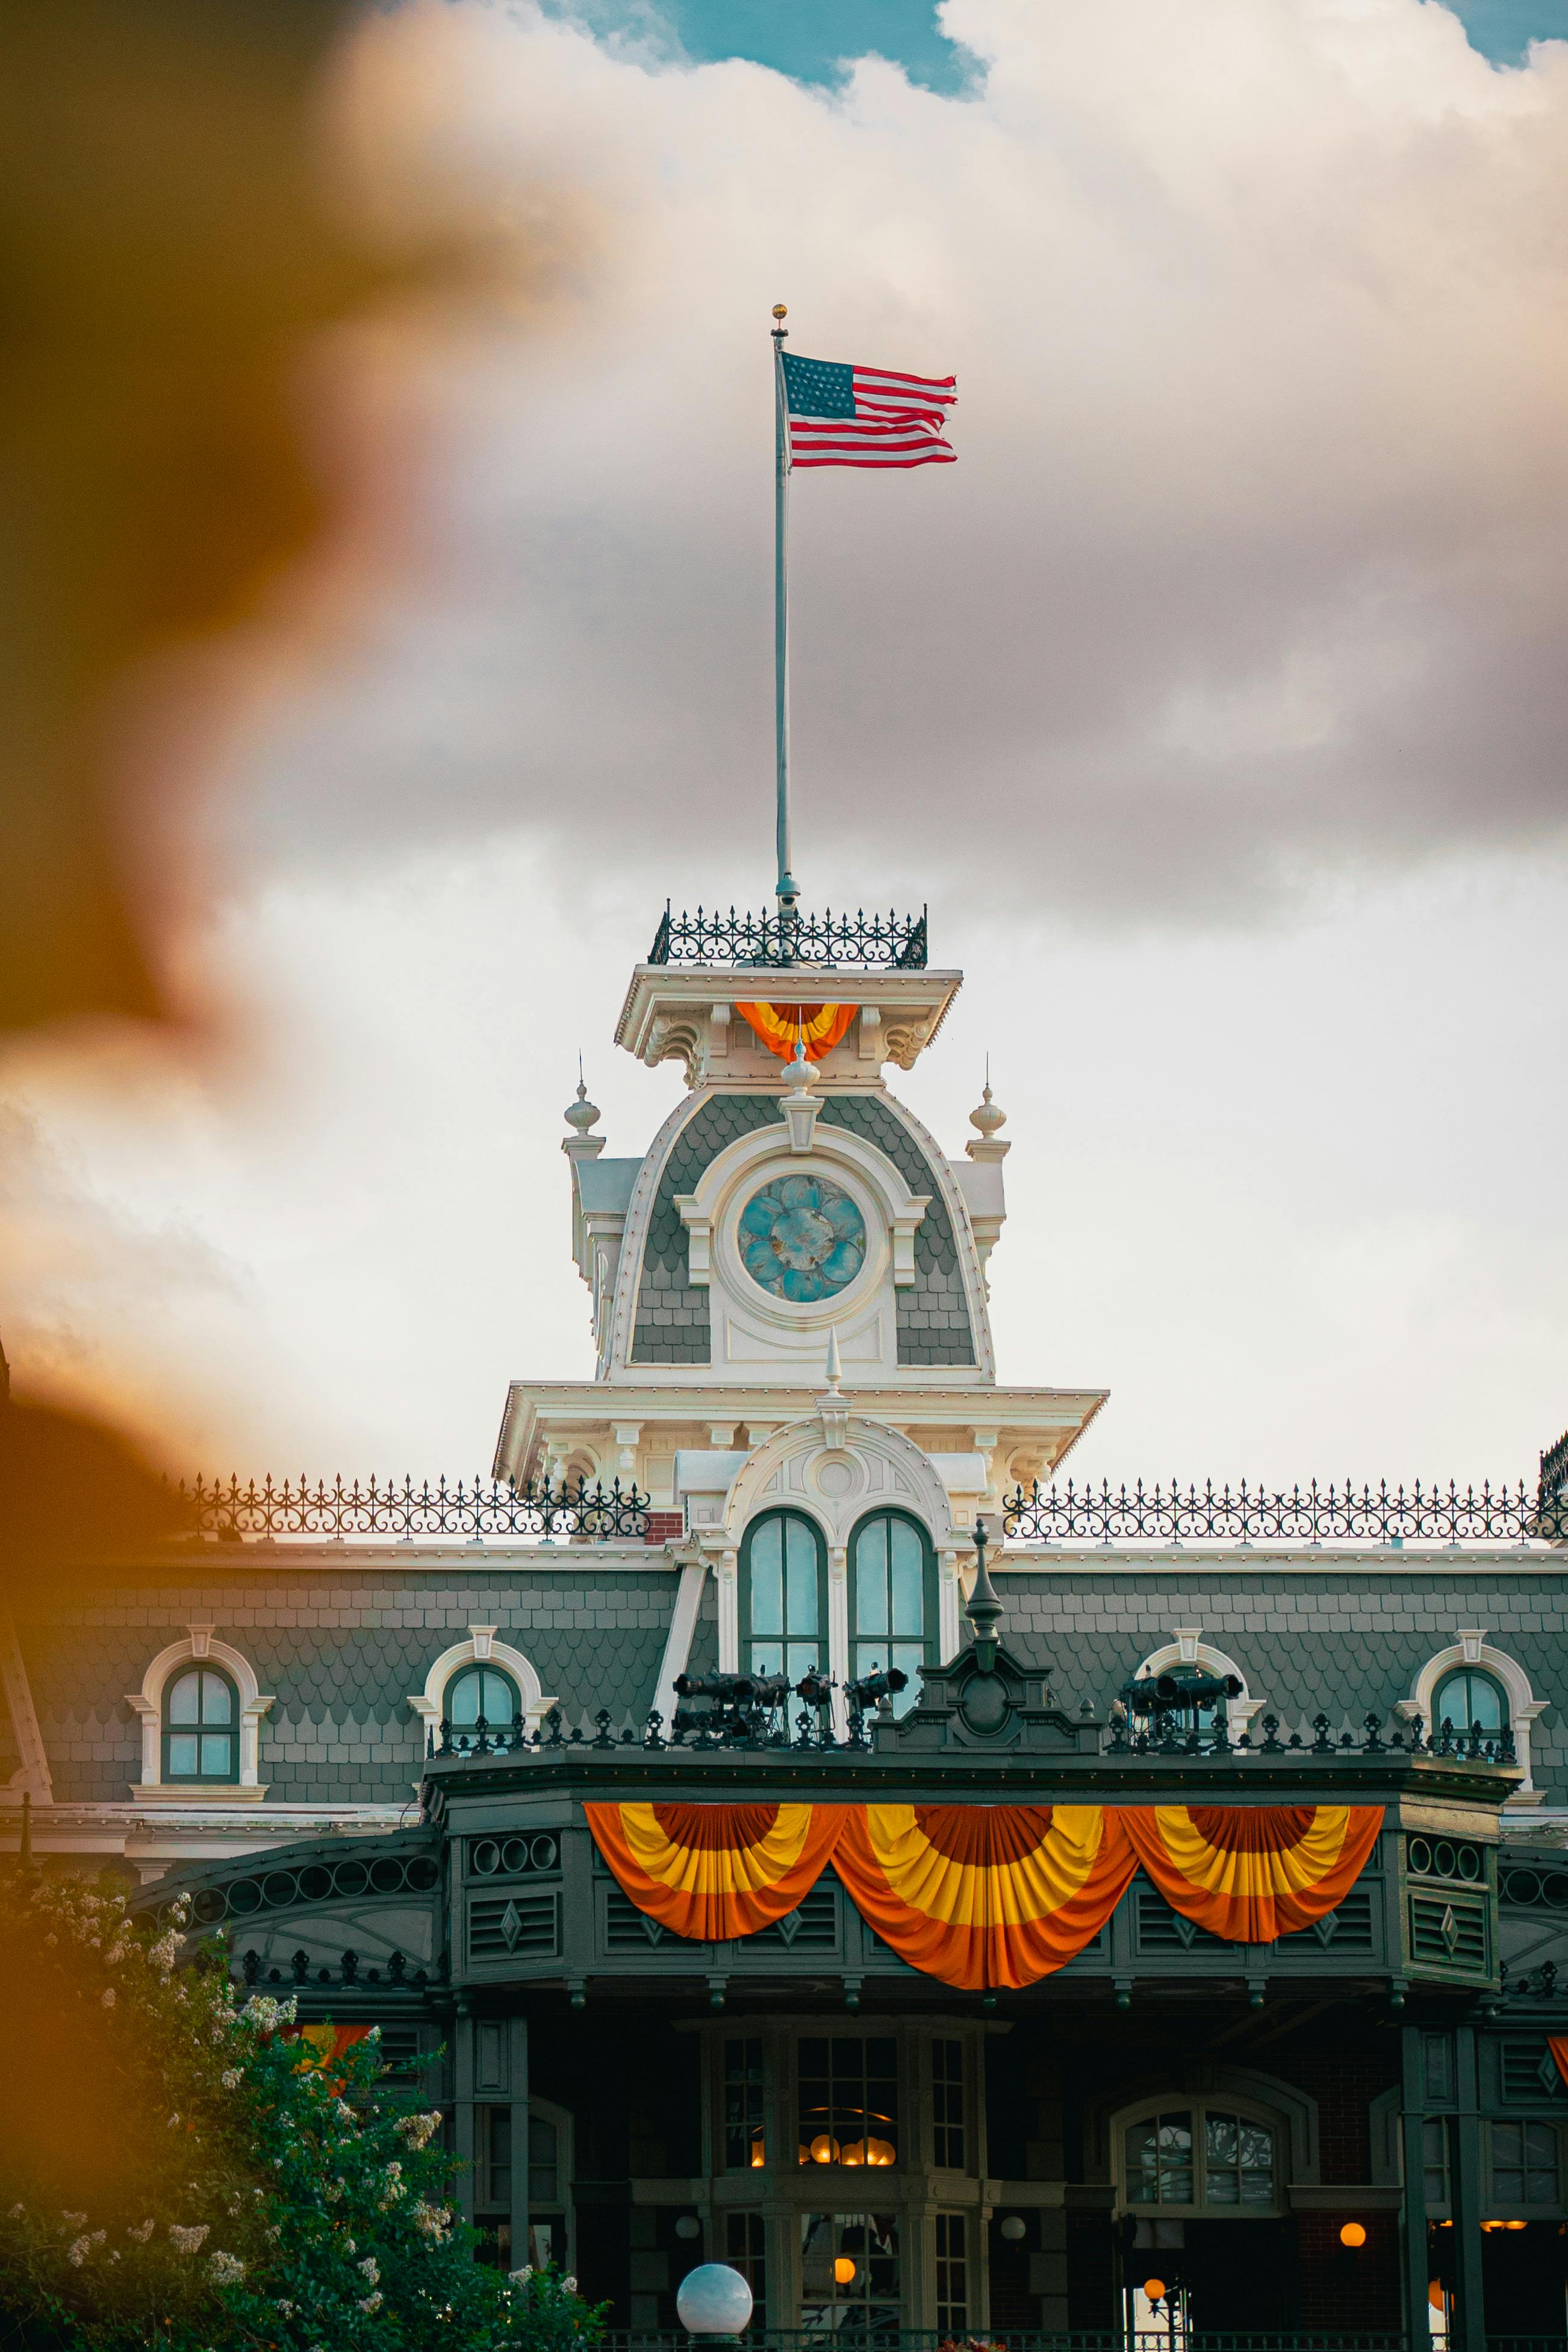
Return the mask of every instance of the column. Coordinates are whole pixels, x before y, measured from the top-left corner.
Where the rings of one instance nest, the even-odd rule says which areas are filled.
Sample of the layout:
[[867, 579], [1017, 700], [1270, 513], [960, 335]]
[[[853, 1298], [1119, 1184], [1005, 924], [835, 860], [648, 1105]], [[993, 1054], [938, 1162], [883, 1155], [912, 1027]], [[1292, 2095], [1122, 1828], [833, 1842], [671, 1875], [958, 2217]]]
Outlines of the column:
[[1425, 2107], [1426, 2104], [1423, 2040], [1419, 2028], [1405, 2024], [1401, 2032], [1402, 2085], [1401, 2135], [1404, 2188], [1402, 2216], [1402, 2270], [1407, 2337], [1413, 2352], [1426, 2352], [1430, 2340], [1428, 2285], [1430, 2273], [1426, 2195]]
[[508, 2020], [511, 2166], [511, 2268], [532, 2263], [529, 2229], [530, 2141], [529, 2120], [529, 2058], [527, 2017], [521, 2014]]
[[1460, 2026], [1454, 2032], [1457, 2107], [1450, 2127], [1454, 2138], [1450, 2152], [1456, 2264], [1455, 2319], [1461, 2352], [1485, 2352], [1484, 2297], [1482, 2274], [1480, 2125], [1479, 2097], [1477, 2036], [1472, 2027]]
[[477, 2142], [474, 2095], [474, 2024], [466, 1996], [459, 1993], [453, 2022], [453, 2056], [455, 2151], [462, 2167], [457, 2184], [462, 2219], [471, 2224], [475, 2212]]

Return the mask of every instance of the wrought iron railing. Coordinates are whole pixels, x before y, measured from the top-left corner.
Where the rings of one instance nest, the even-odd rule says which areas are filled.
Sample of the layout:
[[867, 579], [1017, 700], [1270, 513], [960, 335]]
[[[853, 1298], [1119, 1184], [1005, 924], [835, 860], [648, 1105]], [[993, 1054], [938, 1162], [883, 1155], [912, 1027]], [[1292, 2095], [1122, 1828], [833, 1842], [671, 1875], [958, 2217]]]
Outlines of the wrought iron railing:
[[400, 1540], [458, 1537], [472, 1541], [491, 1538], [533, 1539], [645, 1540], [650, 1498], [634, 1486], [545, 1483], [415, 1481], [324, 1482], [209, 1481], [199, 1478], [174, 1491], [190, 1531], [228, 1541], [300, 1538], [381, 1538]]
[[[852, 2311], [835, 2327], [776, 2329], [750, 2325], [740, 2340], [755, 2352], [982, 2352], [984, 2347], [994, 2352], [1406, 2352], [1407, 2339], [1398, 2331], [1358, 2333], [1271, 2331], [1214, 2332], [1184, 2326], [1170, 2329], [1052, 2332], [999, 2327], [985, 2331], [940, 2331], [855, 2325]], [[596, 2352], [697, 2352], [704, 2339], [690, 2337], [684, 2329], [607, 2329], [595, 2336]], [[1537, 2340], [1531, 2339], [1531, 2352], [1541, 2352]]]
[[668, 903], [647, 958], [651, 964], [690, 963], [786, 967], [806, 965], [921, 969], [927, 963], [927, 909], [915, 916], [826, 912], [820, 916], [795, 913], [706, 910], [673, 915]]
[[1126, 1485], [1076, 1487], [1070, 1480], [1064, 1488], [1018, 1487], [1003, 1500], [1004, 1532], [1008, 1538], [1043, 1542], [1279, 1543], [1312, 1548], [1330, 1543], [1429, 1544], [1568, 1542], [1568, 1495], [1526, 1485], [1468, 1486], [1318, 1486], [1273, 1492], [1243, 1483], [1237, 1487]]
[[[638, 1724], [628, 1711], [617, 1724], [608, 1708], [573, 1720], [557, 1706], [534, 1727], [520, 1714], [508, 1723], [454, 1726], [445, 1719], [426, 1735], [426, 1758], [458, 1760], [584, 1752], [837, 1752], [847, 1755], [873, 1751], [877, 1715], [850, 1716], [846, 1732], [838, 1734], [827, 1711], [800, 1710], [792, 1731], [782, 1709], [765, 1717], [719, 1708], [702, 1721], [668, 1726], [656, 1708]], [[1355, 1727], [1321, 1714], [1290, 1731], [1273, 1713], [1261, 1718], [1260, 1736], [1232, 1734], [1224, 1721], [1151, 1728], [1145, 1722], [1112, 1719], [1098, 1750], [1110, 1755], [1233, 1755], [1238, 1758], [1309, 1756], [1330, 1768], [1339, 1759], [1404, 1755], [1503, 1765], [1516, 1762], [1512, 1731], [1456, 1727], [1447, 1719], [1429, 1730], [1419, 1715], [1404, 1723], [1369, 1711]]]

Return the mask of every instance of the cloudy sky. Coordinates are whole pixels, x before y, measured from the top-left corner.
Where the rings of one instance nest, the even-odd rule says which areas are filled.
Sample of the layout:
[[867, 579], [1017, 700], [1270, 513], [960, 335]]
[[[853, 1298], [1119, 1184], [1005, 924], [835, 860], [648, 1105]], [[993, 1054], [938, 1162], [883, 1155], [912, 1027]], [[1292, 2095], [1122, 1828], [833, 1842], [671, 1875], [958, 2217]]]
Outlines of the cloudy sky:
[[1568, 1419], [1565, 971], [1568, 509], [1568, 10], [1477, 0], [1460, 16], [1425, 0], [945, 0], [939, 20], [900, 0], [763, 9], [760, 0], [559, 8], [416, 0], [370, 17], [337, 90], [331, 136], [347, 200], [488, 240], [489, 290], [337, 339], [300, 390], [341, 512], [337, 536], [255, 632], [253, 692], [213, 766], [213, 907], [179, 954], [247, 1042], [227, 1061], [136, 1034], [47, 1040], [0, 1067], [0, 1297], [19, 1381], [123, 1414], [183, 1466], [459, 1471], [488, 1464], [509, 1376], [585, 1377], [592, 1360], [557, 1145], [580, 1050], [614, 1152], [639, 1150], [679, 1089], [610, 1045], [620, 994], [666, 901], [762, 900], [771, 878], [771, 303], [787, 300], [795, 350], [960, 377], [952, 468], [801, 477], [795, 494], [796, 869], [812, 903], [931, 904], [934, 959], [968, 975], [941, 1045], [899, 1088], [957, 1150], [989, 1056], [1008, 1123], [1011, 1221], [992, 1265], [1004, 1379], [1109, 1385], [1113, 1400], [1075, 1467], [1114, 1475], [1520, 1475]]

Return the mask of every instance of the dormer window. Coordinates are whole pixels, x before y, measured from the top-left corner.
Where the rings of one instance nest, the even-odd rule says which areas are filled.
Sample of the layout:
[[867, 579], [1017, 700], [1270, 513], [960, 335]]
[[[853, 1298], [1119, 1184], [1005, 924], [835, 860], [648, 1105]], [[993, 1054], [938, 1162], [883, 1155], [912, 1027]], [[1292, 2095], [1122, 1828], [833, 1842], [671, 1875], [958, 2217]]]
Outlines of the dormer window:
[[1468, 1664], [1445, 1675], [1437, 1685], [1432, 1701], [1432, 1729], [1438, 1732], [1447, 1722], [1456, 1733], [1467, 1734], [1478, 1728], [1484, 1737], [1499, 1737], [1510, 1721], [1510, 1707], [1501, 1685], [1489, 1675]]
[[211, 1664], [195, 1665], [171, 1678], [166, 1686], [163, 1738], [163, 1778], [165, 1782], [232, 1783], [238, 1779], [237, 1737], [239, 1710], [237, 1691], [226, 1675]]
[[482, 1717], [489, 1733], [509, 1732], [521, 1709], [517, 1688], [510, 1676], [490, 1663], [475, 1663], [463, 1667], [450, 1681], [446, 1693], [445, 1713], [454, 1733], [474, 1733]]

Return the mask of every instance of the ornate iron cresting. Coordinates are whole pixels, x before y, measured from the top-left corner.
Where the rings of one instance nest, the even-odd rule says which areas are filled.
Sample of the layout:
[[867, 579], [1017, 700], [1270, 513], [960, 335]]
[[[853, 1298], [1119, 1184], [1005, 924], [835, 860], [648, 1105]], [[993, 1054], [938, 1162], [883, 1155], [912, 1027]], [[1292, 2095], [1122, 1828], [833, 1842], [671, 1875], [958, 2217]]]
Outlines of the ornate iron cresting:
[[[638, 1727], [628, 1712], [618, 1725], [607, 1708], [573, 1721], [557, 1706], [533, 1730], [521, 1715], [509, 1723], [454, 1727], [447, 1720], [427, 1735], [426, 1756], [432, 1759], [515, 1759], [521, 1751], [558, 1757], [571, 1751], [709, 1752], [806, 1751], [864, 1754], [873, 1749], [874, 1715], [850, 1711], [847, 1736], [839, 1738], [825, 1708], [801, 1707], [792, 1730], [783, 1706], [773, 1710], [716, 1709], [700, 1717], [679, 1710], [669, 1726], [656, 1709]], [[1392, 1753], [1511, 1766], [1516, 1761], [1512, 1733], [1455, 1727], [1447, 1719], [1429, 1732], [1419, 1715], [1405, 1724], [1369, 1711], [1355, 1729], [1321, 1714], [1292, 1731], [1275, 1713], [1262, 1717], [1260, 1736], [1230, 1735], [1222, 1700], [1207, 1723], [1203, 1706], [1147, 1719], [1131, 1717], [1124, 1705], [1113, 1709], [1103, 1752], [1112, 1755], [1309, 1755], [1331, 1768], [1333, 1760]]]
[[1562, 1497], [1568, 1486], [1568, 1432], [1565, 1432], [1554, 1444], [1544, 1450], [1540, 1458], [1540, 1492], [1542, 1496]]
[[250, 1538], [381, 1537], [398, 1540], [447, 1537], [521, 1538], [646, 1539], [649, 1497], [636, 1487], [564, 1482], [559, 1486], [497, 1481], [350, 1482], [275, 1482], [270, 1479], [181, 1482], [177, 1493], [193, 1532], [233, 1542]]
[[1315, 1546], [1329, 1543], [1568, 1543], [1568, 1493], [1542, 1486], [1318, 1486], [1275, 1493], [1258, 1487], [1153, 1486], [1077, 1487], [1069, 1481], [1065, 1488], [1018, 1487], [1003, 1501], [1005, 1533], [1009, 1538], [1049, 1542], [1272, 1542]]
[[927, 909], [915, 916], [825, 913], [819, 917], [783, 909], [777, 913], [710, 910], [673, 915], [668, 903], [647, 958], [651, 964], [704, 964], [785, 967], [806, 965], [923, 969], [927, 962]]

